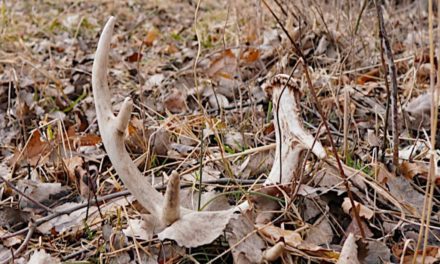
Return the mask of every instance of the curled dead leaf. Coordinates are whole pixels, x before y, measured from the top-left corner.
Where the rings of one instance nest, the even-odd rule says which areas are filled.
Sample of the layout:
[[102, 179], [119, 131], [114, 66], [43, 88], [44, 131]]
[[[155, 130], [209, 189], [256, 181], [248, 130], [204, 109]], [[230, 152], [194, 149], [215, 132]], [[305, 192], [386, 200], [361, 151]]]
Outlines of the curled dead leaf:
[[173, 113], [181, 113], [185, 112], [187, 108], [186, 101], [186, 96], [182, 91], [175, 89], [173, 89], [171, 93], [166, 97], [164, 101], [164, 105], [166, 109]]
[[416, 163], [407, 161], [403, 161], [401, 165], [400, 169], [402, 173], [407, 179], [411, 180], [416, 176], [422, 176], [423, 178], [427, 179], [429, 171], [428, 165], [424, 165], [420, 163]]
[[[364, 217], [364, 218], [369, 220], [370, 219], [374, 216], [374, 211], [365, 206], [361, 204], [356, 201], [354, 201], [356, 207], [359, 214], [359, 216]], [[342, 207], [345, 213], [350, 214], [351, 208], [352, 210], [352, 205], [349, 198], [347, 196], [345, 199], [344, 197], [344, 202], [342, 203]]]
[[295, 231], [282, 229], [278, 227], [271, 225], [257, 225], [258, 229], [259, 227], [259, 232], [268, 240], [273, 244], [275, 244], [278, 242], [283, 240], [286, 244], [292, 247], [296, 248], [301, 244], [303, 240], [301, 236], [298, 232]]

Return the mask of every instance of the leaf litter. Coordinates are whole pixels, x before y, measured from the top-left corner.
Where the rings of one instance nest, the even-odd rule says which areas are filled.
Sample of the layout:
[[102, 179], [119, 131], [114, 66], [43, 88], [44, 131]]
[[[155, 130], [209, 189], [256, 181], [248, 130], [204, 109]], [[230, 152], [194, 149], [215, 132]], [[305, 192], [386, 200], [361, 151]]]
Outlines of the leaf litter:
[[[240, 263], [259, 263], [266, 260], [290, 263], [297, 261], [352, 263], [410, 263], [414, 257], [420, 263], [422, 251], [406, 244], [408, 238], [416, 240], [419, 231], [429, 170], [429, 150], [431, 95], [429, 89], [428, 16], [422, 5], [415, 3], [395, 3], [386, 7], [386, 26], [391, 34], [399, 81], [399, 125], [402, 132], [400, 150], [401, 171], [396, 175], [390, 172], [390, 145], [382, 152], [383, 140], [392, 133], [383, 129], [386, 113], [386, 89], [378, 44], [375, 7], [368, 2], [363, 12], [361, 3], [338, 3], [337, 7], [314, 1], [295, 3], [269, 2], [293, 40], [298, 43], [310, 64], [311, 76], [325, 110], [332, 134], [344, 163], [343, 170], [347, 177], [367, 240], [360, 239], [360, 229], [334, 159], [320, 161], [310, 154], [297, 191], [283, 188], [269, 192], [257, 180], [266, 178], [274, 161], [273, 107], [262, 91], [261, 83], [278, 73], [290, 73], [298, 61], [290, 41], [268, 10], [259, 2], [239, 1], [231, 2], [203, 1], [194, 25], [194, 6], [186, 2], [153, 1], [118, 3], [40, 3], [32, 7], [27, 1], [8, 1], [2, 3], [0, 38], [0, 167], [1, 177], [17, 188], [21, 194], [4, 182], [0, 191], [1, 259], [11, 259], [11, 253], [24, 245], [26, 249], [13, 258], [16, 263], [56, 263], [62, 260], [153, 263], [219, 260]], [[154, 219], [124, 192], [124, 186], [114, 172], [101, 143], [91, 92], [91, 68], [99, 33], [109, 15], [116, 15], [118, 20], [110, 62], [109, 81], [116, 93], [110, 100], [120, 106], [124, 97], [134, 96], [135, 108], [125, 141], [128, 150], [145, 176], [159, 189], [163, 189], [172, 170], [178, 170], [183, 175], [181, 202], [187, 208], [209, 210], [228, 209], [245, 199], [253, 207], [252, 215], [238, 215], [229, 210], [215, 215], [188, 215], [181, 219], [189, 229], [206, 233], [209, 239], [203, 241], [195, 234], [168, 227], [159, 231]], [[319, 129], [321, 120], [316, 113], [301, 64], [293, 73], [302, 90], [301, 104], [306, 125], [330, 151], [330, 144]], [[435, 189], [425, 264], [439, 261], [439, 192]], [[344, 133], [344, 89], [350, 90], [347, 129]], [[32, 200], [50, 207], [48, 212]], [[26, 232], [31, 231], [32, 239], [25, 240]], [[413, 27], [402, 26], [411, 21]], [[341, 10], [350, 10], [347, 17]]]

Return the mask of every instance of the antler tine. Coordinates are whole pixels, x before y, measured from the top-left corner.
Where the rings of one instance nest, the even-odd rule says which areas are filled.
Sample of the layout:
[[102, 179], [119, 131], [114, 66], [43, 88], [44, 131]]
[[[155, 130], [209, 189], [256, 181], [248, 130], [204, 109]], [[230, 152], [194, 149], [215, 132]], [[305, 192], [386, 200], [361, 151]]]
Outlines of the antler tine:
[[92, 72], [92, 84], [97, 114], [98, 122], [103, 123], [99, 121], [101, 118], [112, 119], [114, 118], [112, 111], [109, 88], [107, 78], [108, 56], [110, 48], [111, 39], [116, 19], [114, 17], [110, 17], [103, 30], [100, 38], [98, 43], [93, 65]]
[[115, 22], [115, 18], [111, 16], [104, 28], [100, 38], [95, 56], [92, 73], [92, 84], [98, 123], [104, 145], [108, 155], [116, 171], [126, 187], [145, 209], [155, 216], [160, 219], [162, 211], [163, 199], [162, 195], [154, 189], [142, 175], [130, 157], [124, 145], [124, 132], [129, 122], [132, 109], [132, 102], [130, 98], [126, 98], [119, 113], [116, 118], [112, 112], [111, 98], [107, 80], [107, 75], [108, 55], [110, 48], [110, 43]]

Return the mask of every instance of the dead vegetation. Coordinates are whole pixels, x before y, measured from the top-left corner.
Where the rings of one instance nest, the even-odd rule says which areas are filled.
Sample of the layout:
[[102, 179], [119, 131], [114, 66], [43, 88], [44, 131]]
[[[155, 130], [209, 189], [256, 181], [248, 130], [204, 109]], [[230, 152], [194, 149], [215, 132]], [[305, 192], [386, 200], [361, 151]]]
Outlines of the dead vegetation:
[[[95, 3], [86, 1], [5, 1], [1, 2], [0, 43], [0, 179], [3, 183], [0, 190], [0, 263], [53, 263], [84, 260], [90, 263], [234, 263], [435, 263], [440, 261], [438, 163], [440, 134], [436, 132], [438, 119], [437, 56], [439, 14], [428, 7], [429, 1], [344, 1], [207, 1], [104, 1]], [[101, 36], [101, 52], [95, 52]]]

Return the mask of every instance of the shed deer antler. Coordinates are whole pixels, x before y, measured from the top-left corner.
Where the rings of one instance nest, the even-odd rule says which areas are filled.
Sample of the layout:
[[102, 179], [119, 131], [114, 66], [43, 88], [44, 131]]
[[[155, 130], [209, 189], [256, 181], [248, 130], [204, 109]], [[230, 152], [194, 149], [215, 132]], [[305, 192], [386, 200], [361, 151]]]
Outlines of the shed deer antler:
[[[171, 175], [164, 198], [144, 177], [130, 157], [124, 145], [124, 134], [130, 119], [133, 104], [131, 98], [126, 98], [122, 105], [120, 112], [115, 116], [112, 111], [111, 98], [107, 80], [108, 56], [112, 34], [116, 18], [111, 17], [104, 28], [97, 46], [92, 73], [92, 83], [98, 123], [103, 142], [109, 157], [116, 171], [126, 187], [145, 209], [158, 220], [156, 230], [160, 239], [173, 239], [180, 245], [188, 247], [194, 247], [209, 243], [221, 235], [225, 227], [234, 213], [248, 208], [249, 203], [245, 202], [229, 210], [221, 211], [203, 212], [193, 211], [179, 206], [179, 174], [175, 172]], [[288, 88], [282, 95], [282, 82], [286, 83], [285, 75], [277, 75], [264, 89], [271, 94], [274, 105], [279, 103], [279, 117], [275, 112], [275, 117], [280, 119], [280, 128], [275, 122], [277, 146], [276, 160], [266, 183], [271, 184], [279, 183], [280, 173], [280, 161], [278, 145], [280, 141], [283, 146], [281, 156], [283, 169], [282, 174], [283, 183], [291, 181], [303, 159], [303, 150], [310, 149], [313, 145], [312, 151], [320, 158], [325, 157], [325, 151], [318, 141], [313, 144], [314, 139], [310, 133], [303, 128], [297, 96], [300, 92], [293, 82], [288, 83]], [[282, 139], [278, 135], [278, 128], [281, 129]], [[277, 100], [281, 96], [281, 100]]]

